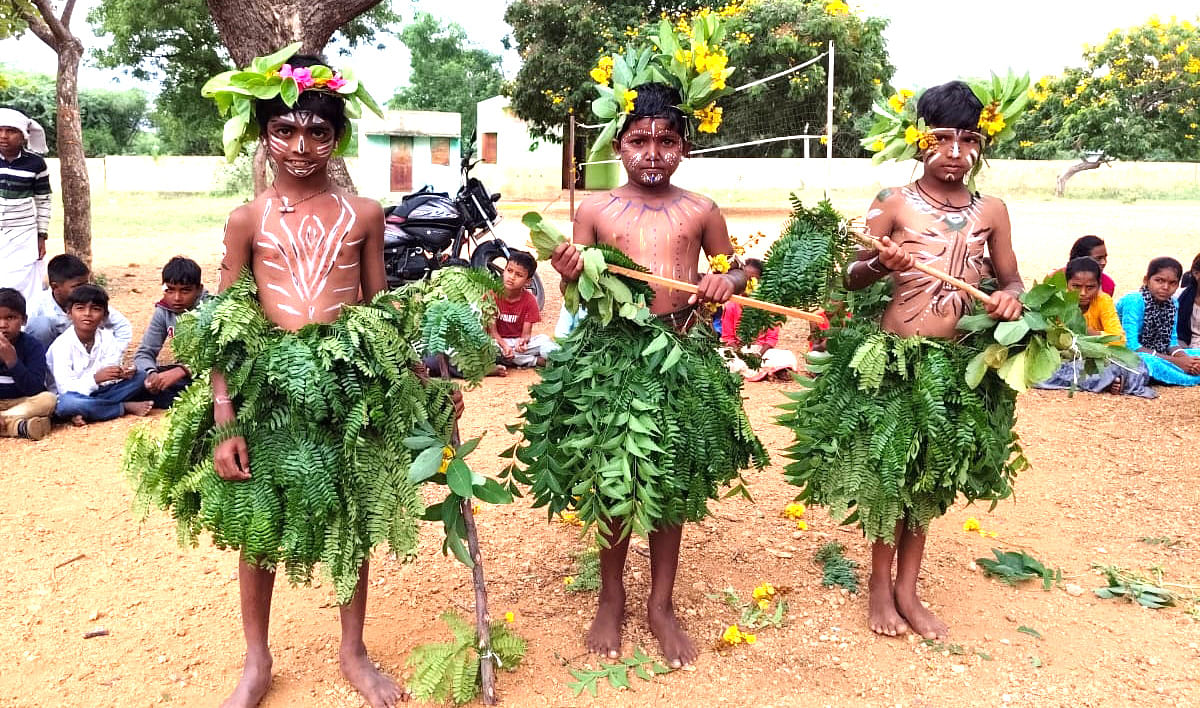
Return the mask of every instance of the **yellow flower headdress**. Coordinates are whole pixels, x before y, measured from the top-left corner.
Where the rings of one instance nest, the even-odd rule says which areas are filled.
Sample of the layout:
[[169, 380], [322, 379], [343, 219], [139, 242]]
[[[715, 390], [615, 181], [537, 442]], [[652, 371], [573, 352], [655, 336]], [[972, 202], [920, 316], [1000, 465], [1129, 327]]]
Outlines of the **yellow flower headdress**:
[[[860, 143], [874, 153], [873, 162], [877, 164], [887, 160], [902, 161], [917, 157], [934, 144], [933, 137], [923, 119], [918, 118], [916, 109], [922, 90], [903, 89], [884, 101], [877, 102], [872, 109], [876, 116], [875, 122]], [[1013, 138], [1012, 124], [1029, 103], [1030, 78], [1028, 74], [1018, 77], [1009, 71], [1006, 77], [1002, 78], [993, 73], [990, 80], [965, 80], [983, 106], [978, 122], [978, 127], [987, 147]], [[982, 160], [976, 162], [969, 176], [969, 188], [974, 189], [974, 178], [983, 164]]]
[[605, 152], [632, 110], [637, 93], [634, 87], [649, 82], [660, 82], [677, 88], [683, 101], [677, 106], [701, 132], [716, 133], [723, 118], [723, 110], [715, 105], [718, 99], [732, 91], [725, 82], [735, 69], [727, 66], [728, 56], [721, 43], [727, 31], [722, 16], [714, 13], [700, 13], [694, 17], [691, 29], [674, 27], [667, 19], [660, 20], [657, 35], [650, 38], [651, 45], [629, 45], [624, 52], [601, 57], [590, 73], [599, 94], [592, 104], [592, 111], [600, 120], [608, 121], [592, 147], [592, 156]]

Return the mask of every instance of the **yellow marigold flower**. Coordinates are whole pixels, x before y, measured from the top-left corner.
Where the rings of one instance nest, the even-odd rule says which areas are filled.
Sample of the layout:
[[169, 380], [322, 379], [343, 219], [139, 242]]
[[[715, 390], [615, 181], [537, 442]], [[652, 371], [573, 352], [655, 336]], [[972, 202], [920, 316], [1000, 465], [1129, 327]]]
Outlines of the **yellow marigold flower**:
[[438, 472], [443, 474], [447, 471], [448, 467], [453, 459], [455, 453], [453, 447], [445, 446], [442, 452], [442, 459]]
[[828, 144], [828, 135], [821, 135], [819, 139], [819, 144], [824, 145]]
[[722, 640], [729, 645], [735, 645], [742, 642], [743, 637], [737, 625], [730, 625], [725, 631], [722, 636]]
[[566, 576], [563, 580], [564, 586], [570, 586], [575, 582], [575, 578], [572, 576]]
[[1035, 143], [1032, 141], [1022, 140], [1024, 141], [1019, 141], [1019, 146], [1023, 148], [1032, 147]]
[[716, 107], [714, 102], [694, 113], [695, 117], [699, 119], [698, 132], [716, 133], [722, 121], [723, 108]]
[[759, 278], [753, 277], [748, 280], [748, 281], [744, 291], [744, 295], [749, 296], [756, 290], [759, 284], [758, 279]]
[[1193, 74], [1200, 73], [1200, 57], [1192, 56], [1184, 67], [1186, 71]]
[[967, 532], [976, 531], [980, 529], [980, 525], [977, 519], [973, 517], [969, 517], [963, 524], [963, 531]]
[[689, 50], [678, 49], [674, 55], [674, 59], [680, 63], [686, 65], [691, 65], [692, 54]]
[[796, 522], [796, 526], [798, 530], [803, 531], [808, 530], [808, 525], [804, 520], [800, 520]]
[[731, 267], [731, 263], [727, 255], [723, 254], [718, 254], [709, 258], [709, 264], [710, 272], [715, 273], [725, 273], [729, 271]]
[[514, 622], [515, 616], [513, 612], [510, 611], [505, 613], [505, 621], [510, 624]]
[[909, 125], [906, 129], [904, 139], [907, 144], [913, 144], [918, 142], [922, 136], [922, 133], [915, 126]]
[[842, 0], [830, 0], [825, 6], [825, 10], [829, 15], [836, 16], [842, 16], [850, 14], [850, 7]]
[[640, 34], [640, 30], [635, 27], [627, 26], [624, 31], [626, 36], [632, 38], [637, 38]]
[[875, 152], [881, 151], [885, 149], [885, 143], [881, 140], [878, 139], [870, 145], [870, 149]]
[[757, 639], [755, 634], [743, 634], [742, 637], [746, 644], [755, 644]]
[[783, 512], [783, 515], [788, 518], [797, 519], [803, 516], [806, 512], [806, 508], [804, 504], [797, 502], [791, 502], [786, 505]]
[[905, 101], [898, 95], [892, 95], [887, 101], [889, 106], [894, 112], [899, 113], [904, 109]]
[[739, 32], [735, 35], [737, 43], [744, 44], [748, 44], [752, 41], [753, 35], [749, 34], [745, 32]]
[[633, 112], [632, 111], [634, 107], [634, 102], [638, 94], [636, 90], [629, 89], [624, 91], [622, 98], [623, 109], [625, 113]]
[[878, 86], [882, 83], [880, 79], [878, 78], [873, 78], [872, 81], [873, 85]]
[[708, 55], [705, 69], [715, 77], [722, 72], [726, 67], [728, 62], [728, 58], [723, 51], [719, 50]]
[[755, 600], [759, 600], [773, 596], [776, 592], [775, 588], [769, 583], [763, 583], [763, 584], [755, 588], [752, 595]]
[[473, 514], [477, 514], [479, 513], [481, 508], [479, 504], [477, 503], [476, 503], [472, 505], [472, 512]]
[[604, 56], [599, 59], [596, 67], [589, 71], [590, 76], [597, 84], [607, 85], [611, 79], [613, 71], [613, 60], [611, 56]]
[[707, 70], [709, 57], [709, 49], [705, 43], [700, 42], [693, 45], [692, 54], [695, 68], [698, 73], [703, 73]]
[[767, 599], [761, 599], [757, 601], [757, 605], [760, 610], [766, 611], [770, 605], [770, 601]]

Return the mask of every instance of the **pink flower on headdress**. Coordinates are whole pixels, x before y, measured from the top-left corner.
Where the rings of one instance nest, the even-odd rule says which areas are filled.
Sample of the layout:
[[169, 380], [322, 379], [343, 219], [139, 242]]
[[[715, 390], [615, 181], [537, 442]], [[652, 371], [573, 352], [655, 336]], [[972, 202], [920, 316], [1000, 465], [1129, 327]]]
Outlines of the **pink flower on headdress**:
[[292, 67], [288, 64], [283, 64], [278, 71], [279, 78], [285, 79], [293, 76], [293, 71]]
[[335, 75], [326, 82], [326, 86], [329, 90], [336, 91], [343, 87], [347, 83], [346, 80], [339, 75]]
[[305, 67], [291, 69], [291, 76], [296, 82], [301, 91], [313, 87], [315, 83], [311, 75], [311, 70]]

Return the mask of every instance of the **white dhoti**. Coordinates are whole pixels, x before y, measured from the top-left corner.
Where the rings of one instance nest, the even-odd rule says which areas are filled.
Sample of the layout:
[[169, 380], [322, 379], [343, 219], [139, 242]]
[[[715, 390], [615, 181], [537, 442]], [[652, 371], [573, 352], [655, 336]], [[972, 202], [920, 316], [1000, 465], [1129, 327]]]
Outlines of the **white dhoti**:
[[36, 225], [30, 224], [29, 226], [0, 228], [0, 287], [8, 287], [19, 290], [28, 304], [43, 287], [42, 269], [38, 254], [38, 235]]

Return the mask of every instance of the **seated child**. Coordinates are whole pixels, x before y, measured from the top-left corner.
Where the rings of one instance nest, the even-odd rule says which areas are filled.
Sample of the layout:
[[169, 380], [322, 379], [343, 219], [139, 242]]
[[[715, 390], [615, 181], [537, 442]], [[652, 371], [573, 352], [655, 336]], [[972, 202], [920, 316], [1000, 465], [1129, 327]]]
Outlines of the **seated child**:
[[40, 440], [51, 430], [49, 416], [54, 412], [56, 397], [45, 390], [46, 372], [45, 349], [37, 339], [22, 332], [22, 326], [27, 322], [25, 298], [14, 288], [0, 288], [0, 436]]
[[[75, 288], [90, 281], [90, 269], [77, 256], [61, 254], [51, 259], [47, 265], [47, 275], [50, 287], [39, 292], [28, 304], [28, 324], [25, 331], [37, 338], [47, 350], [59, 336], [72, 325], [66, 311], [68, 297]], [[123, 352], [132, 340], [132, 328], [128, 319], [115, 309], [109, 308], [108, 314], [100, 324], [100, 328], [111, 331]]]
[[1176, 321], [1178, 314], [1178, 302], [1172, 297], [1182, 276], [1182, 265], [1171, 257], [1158, 257], [1150, 262], [1142, 287], [1138, 291], [1126, 294], [1117, 303], [1116, 308], [1123, 327], [1127, 346], [1138, 353], [1147, 366], [1151, 379], [1169, 385], [1191, 386], [1200, 384], [1200, 349], [1186, 349], [1179, 345]]
[[122, 367], [120, 363], [124, 350], [112, 332], [100, 326], [109, 314], [107, 293], [98, 286], [86, 283], [73, 290], [67, 299], [67, 311], [73, 325], [57, 338], [47, 352], [47, 363], [53, 376], [58, 395], [55, 416], [70, 419], [77, 427], [93, 421], [109, 420], [128, 414], [144, 416], [152, 409], [152, 401], [132, 401], [145, 395], [145, 374], [134, 367]]
[[497, 363], [522, 367], [541, 366], [545, 364], [545, 358], [558, 347], [547, 335], [532, 335], [533, 324], [540, 321], [540, 313], [535, 296], [526, 289], [536, 269], [537, 262], [529, 253], [514, 251], [505, 268], [503, 275], [503, 292], [497, 299], [499, 313], [496, 320], [489, 328], [489, 333], [496, 342], [501, 352]]
[[1191, 348], [1200, 348], [1200, 304], [1196, 300], [1196, 293], [1200, 283], [1200, 253], [1193, 260], [1190, 271], [1183, 276], [1182, 283], [1182, 288], [1177, 295], [1178, 306], [1177, 331], [1180, 346]]
[[195, 261], [182, 256], [177, 256], [170, 259], [162, 269], [163, 298], [157, 303], [153, 314], [134, 357], [134, 365], [145, 377], [145, 388], [153, 397], [153, 406], [157, 408], [168, 408], [181, 391], [191, 383], [192, 378], [187, 368], [180, 364], [170, 363], [160, 366], [157, 362], [166, 340], [173, 336], [176, 322], [180, 314], [192, 309], [206, 295], [201, 282], [201, 269]]
[[[1101, 267], [1091, 256], [1081, 256], [1070, 260], [1065, 269], [1068, 288], [1079, 294], [1079, 304], [1090, 335], [1110, 335], [1119, 337], [1112, 345], [1124, 345], [1125, 335], [1111, 297], [1100, 290]], [[1052, 377], [1035, 386], [1044, 389], [1069, 389], [1073, 385], [1080, 390], [1098, 393], [1106, 391], [1115, 394], [1125, 393], [1153, 399], [1157, 395], [1149, 385], [1149, 374], [1144, 365], [1135, 370], [1115, 361], [1110, 361], [1103, 371], [1090, 375], [1085, 375], [1081, 363], [1065, 362]]]
[[[729, 348], [762, 357], [760, 368], [753, 369], [744, 361], [736, 356], [728, 359], [730, 369], [750, 381], [761, 381], [772, 376], [785, 380], [790, 380], [792, 372], [797, 371], [797, 358], [791, 351], [777, 348], [781, 326], [774, 327], [760, 334], [753, 344], [745, 345], [737, 338], [737, 329], [742, 316], [742, 307], [739, 303], [729, 302], [724, 304], [721, 319], [720, 337], [722, 344]], [[747, 279], [761, 278], [763, 265], [761, 260], [754, 258], [745, 260], [744, 269]]]

